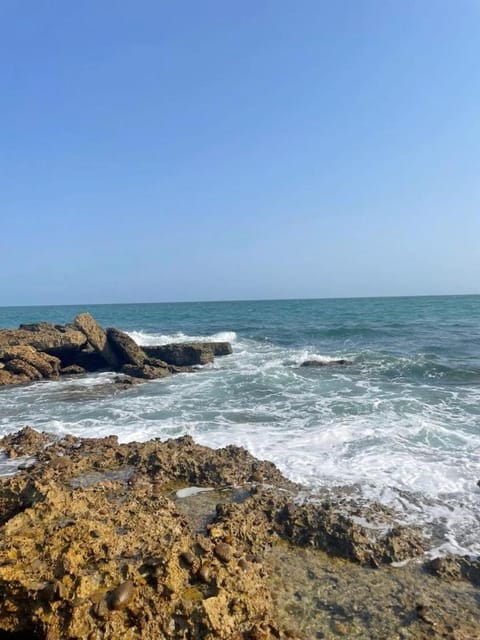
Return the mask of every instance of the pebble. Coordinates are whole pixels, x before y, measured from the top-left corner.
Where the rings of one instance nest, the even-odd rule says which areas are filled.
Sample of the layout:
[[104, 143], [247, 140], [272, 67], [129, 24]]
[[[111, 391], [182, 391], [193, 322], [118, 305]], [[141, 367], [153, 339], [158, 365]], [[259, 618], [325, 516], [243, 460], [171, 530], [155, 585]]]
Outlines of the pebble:
[[217, 557], [224, 562], [228, 562], [232, 557], [233, 554], [231, 546], [223, 542], [219, 542], [214, 548], [214, 552]]
[[189, 551], [185, 551], [180, 554], [181, 559], [187, 564], [190, 566], [194, 565], [195, 557], [193, 553]]
[[202, 582], [207, 583], [209, 582], [210, 578], [210, 569], [209, 565], [204, 563], [202, 565], [198, 571], [198, 575]]
[[134, 586], [132, 580], [127, 580], [114, 589], [110, 594], [109, 602], [112, 609], [117, 610], [124, 608], [130, 601], [133, 595], [134, 590]]
[[239, 568], [243, 571], [247, 571], [250, 566], [250, 564], [245, 558], [241, 558], [238, 562], [238, 564]]

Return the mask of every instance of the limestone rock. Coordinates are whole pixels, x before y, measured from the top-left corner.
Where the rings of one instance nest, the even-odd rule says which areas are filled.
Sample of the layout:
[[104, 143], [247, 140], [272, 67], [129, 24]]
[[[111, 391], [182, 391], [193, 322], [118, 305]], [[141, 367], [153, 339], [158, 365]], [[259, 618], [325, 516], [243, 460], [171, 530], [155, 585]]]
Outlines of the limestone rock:
[[115, 369], [120, 369], [121, 362], [107, 339], [106, 333], [103, 329], [97, 322], [87, 311], [78, 315], [74, 320], [75, 325], [86, 337], [90, 345], [101, 355], [105, 362]]
[[144, 363], [146, 357], [144, 352], [131, 337], [127, 334], [115, 328], [108, 328], [106, 332], [108, 340], [119, 358], [123, 364], [131, 364], [141, 367]]
[[38, 324], [21, 325], [19, 329], [0, 329], [0, 349], [9, 346], [16, 346], [21, 345], [30, 346], [40, 351], [49, 353], [53, 355], [58, 355], [66, 351], [77, 350], [83, 346], [86, 342], [86, 337], [82, 332], [69, 326], [54, 325], [49, 323], [36, 323]]
[[[8, 363], [20, 360], [29, 365], [28, 370], [32, 367], [40, 374], [40, 378], [55, 378], [59, 376], [60, 359], [43, 352], [39, 352], [31, 346], [25, 345], [20, 345], [16, 346], [8, 346], [0, 349], [0, 360], [3, 361], [5, 368], [12, 371], [22, 373]], [[38, 376], [32, 371], [31, 379], [38, 379]], [[27, 370], [25, 370], [25, 374], [28, 375]]]

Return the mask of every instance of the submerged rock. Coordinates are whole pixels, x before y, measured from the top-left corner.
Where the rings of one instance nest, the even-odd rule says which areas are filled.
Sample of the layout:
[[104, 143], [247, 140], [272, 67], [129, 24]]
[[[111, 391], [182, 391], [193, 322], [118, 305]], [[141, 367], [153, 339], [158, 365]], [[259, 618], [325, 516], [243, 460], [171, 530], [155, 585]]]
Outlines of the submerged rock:
[[351, 361], [346, 359], [340, 358], [338, 359], [331, 359], [327, 360], [315, 359], [311, 359], [303, 361], [300, 366], [303, 367], [323, 367], [337, 365], [344, 365], [351, 364]]

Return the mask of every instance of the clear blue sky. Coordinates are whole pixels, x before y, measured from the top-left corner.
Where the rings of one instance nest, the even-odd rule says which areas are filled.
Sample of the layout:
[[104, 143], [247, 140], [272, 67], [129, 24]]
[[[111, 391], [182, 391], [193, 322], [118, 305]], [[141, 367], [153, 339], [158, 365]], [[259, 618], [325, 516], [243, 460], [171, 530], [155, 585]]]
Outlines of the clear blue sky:
[[462, 293], [480, 293], [480, 0], [240, 0], [81, 0], [0, 0], [0, 305], [30, 304]]

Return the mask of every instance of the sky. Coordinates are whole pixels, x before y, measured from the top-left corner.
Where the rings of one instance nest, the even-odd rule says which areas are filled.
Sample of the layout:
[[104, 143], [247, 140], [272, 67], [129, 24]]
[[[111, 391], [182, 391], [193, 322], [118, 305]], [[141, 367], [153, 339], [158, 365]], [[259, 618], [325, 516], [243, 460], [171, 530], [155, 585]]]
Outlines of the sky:
[[0, 0], [0, 305], [15, 305], [480, 293], [480, 0], [81, 0]]

